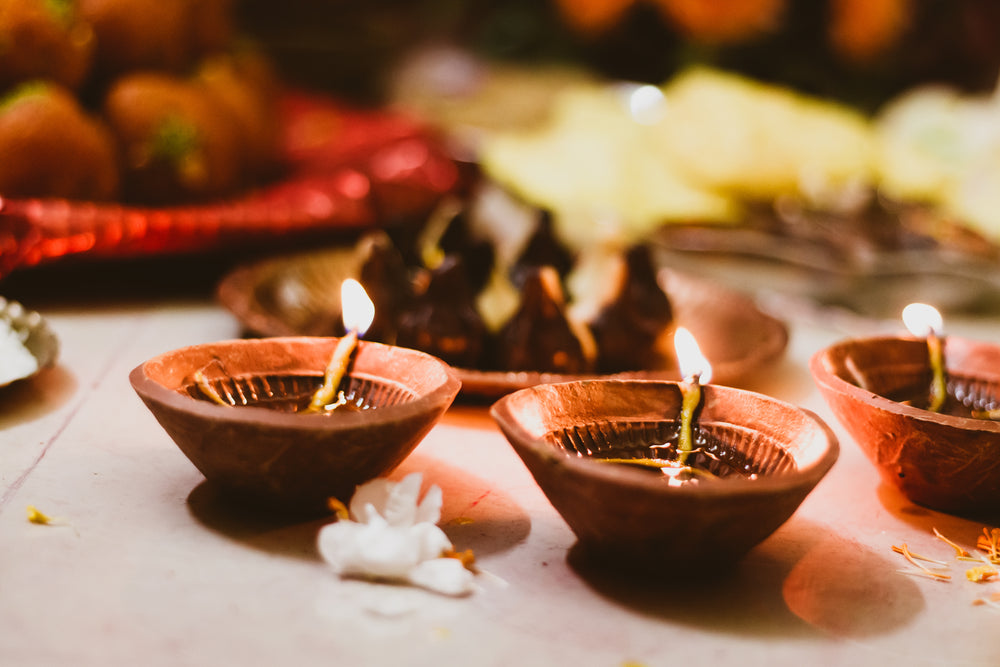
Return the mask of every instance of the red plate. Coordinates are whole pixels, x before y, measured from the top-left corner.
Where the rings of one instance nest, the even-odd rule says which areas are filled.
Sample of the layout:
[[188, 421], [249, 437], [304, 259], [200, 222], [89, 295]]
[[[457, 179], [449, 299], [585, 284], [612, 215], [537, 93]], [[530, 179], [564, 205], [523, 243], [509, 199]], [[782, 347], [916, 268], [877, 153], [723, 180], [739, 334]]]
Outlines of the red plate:
[[459, 185], [460, 171], [436, 137], [415, 120], [385, 111], [353, 109], [320, 95], [291, 90], [280, 99], [282, 123], [282, 154], [289, 167], [282, 179], [227, 200], [203, 204], [156, 208], [54, 199], [0, 199], [0, 278], [18, 266], [29, 266], [70, 256], [93, 257], [127, 257], [208, 250], [271, 239], [284, 239], [325, 231], [361, 229], [404, 219], [430, 211], [441, 196]]

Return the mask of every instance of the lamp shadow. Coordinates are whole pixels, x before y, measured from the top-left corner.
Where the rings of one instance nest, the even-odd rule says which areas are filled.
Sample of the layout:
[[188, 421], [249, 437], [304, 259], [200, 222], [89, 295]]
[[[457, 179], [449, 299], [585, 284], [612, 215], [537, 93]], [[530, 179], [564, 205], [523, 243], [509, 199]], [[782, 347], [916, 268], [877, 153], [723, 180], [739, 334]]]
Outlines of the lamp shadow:
[[0, 430], [37, 419], [55, 410], [68, 401], [76, 392], [78, 385], [76, 378], [62, 366], [57, 365], [40, 371], [37, 375], [0, 388]]
[[914, 503], [897, 488], [886, 482], [880, 482], [877, 491], [878, 499], [882, 506], [895, 517], [911, 526], [929, 534], [936, 528], [943, 530], [946, 525], [954, 526], [959, 528], [974, 527], [972, 532], [975, 536], [984, 525], [991, 526], [1000, 526], [1000, 509], [984, 507], [981, 512], [957, 514], [943, 512]]
[[825, 636], [854, 639], [888, 634], [904, 626], [925, 607], [924, 599], [914, 582], [894, 572], [898, 565], [858, 544], [830, 534], [826, 529], [806, 521], [795, 521], [780, 530], [738, 562], [707, 569], [643, 571], [620, 567], [612, 568], [590, 558], [578, 543], [570, 550], [567, 561], [571, 569], [594, 591], [608, 600], [651, 617], [719, 633], [778, 639], [806, 639]]
[[[441, 487], [444, 497], [440, 525], [458, 551], [471, 549], [477, 558], [509, 549], [524, 540], [530, 532], [530, 518], [508, 495], [494, 489], [484, 480], [434, 458], [415, 452], [387, 477], [397, 481], [410, 473], [419, 472], [423, 474], [424, 488], [434, 485]], [[189, 512], [203, 526], [220, 535], [250, 547], [285, 557], [316, 561], [320, 558], [316, 543], [318, 529], [334, 520], [332, 516], [312, 517], [295, 516], [242, 502], [210, 480], [205, 480], [191, 491], [187, 499]]]

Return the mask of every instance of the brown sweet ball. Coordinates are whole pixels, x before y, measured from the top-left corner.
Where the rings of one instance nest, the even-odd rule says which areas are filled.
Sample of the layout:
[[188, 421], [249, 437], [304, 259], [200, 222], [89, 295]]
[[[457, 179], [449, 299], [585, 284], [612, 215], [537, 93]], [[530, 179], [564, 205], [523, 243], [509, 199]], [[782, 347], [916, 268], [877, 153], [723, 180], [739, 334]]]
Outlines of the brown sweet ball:
[[123, 167], [124, 195], [130, 201], [158, 205], [215, 198], [235, 192], [244, 184], [239, 130], [231, 115], [195, 81], [160, 73], [135, 73], [116, 80], [105, 97], [103, 107], [104, 114], [117, 140]]
[[89, 200], [106, 200], [115, 198], [118, 194], [119, 174], [114, 142], [106, 127], [85, 112], [67, 89], [53, 83], [33, 82], [16, 87], [0, 101], [0, 197], [54, 197]]
[[240, 140], [245, 152], [243, 160], [248, 176], [254, 180], [273, 174], [279, 167], [279, 140], [280, 128], [277, 105], [279, 89], [278, 79], [270, 61], [261, 53], [247, 47], [232, 52], [216, 54], [207, 58], [199, 64], [195, 78], [215, 100], [226, 109], [233, 119], [241, 136]]
[[192, 19], [192, 41], [195, 57], [199, 58], [205, 55], [224, 51], [231, 46], [237, 31], [235, 13], [235, 0], [195, 0], [194, 4], [195, 8]]
[[231, 0], [78, 0], [81, 14], [92, 26], [97, 38], [96, 73], [100, 81], [107, 81], [121, 74], [135, 70], [154, 70], [178, 73], [188, 70], [202, 55], [229, 43], [232, 37]]
[[1, 0], [0, 5], [0, 92], [22, 82], [39, 79], [51, 80], [73, 90], [78, 89], [90, 71], [95, 44], [94, 34], [89, 24], [79, 16], [76, 0]]

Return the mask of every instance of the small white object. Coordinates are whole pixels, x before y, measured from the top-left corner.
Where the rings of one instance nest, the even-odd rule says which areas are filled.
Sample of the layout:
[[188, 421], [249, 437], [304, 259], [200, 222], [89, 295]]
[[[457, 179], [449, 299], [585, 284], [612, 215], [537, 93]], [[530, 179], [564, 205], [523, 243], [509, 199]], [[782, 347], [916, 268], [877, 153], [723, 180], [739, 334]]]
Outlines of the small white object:
[[433, 486], [420, 498], [422, 474], [413, 472], [398, 483], [379, 478], [358, 487], [350, 503], [348, 520], [341, 520], [323, 527], [318, 536], [319, 551], [326, 562], [341, 576], [415, 585], [438, 593], [455, 596], [466, 595], [472, 591], [472, 573], [457, 559], [441, 556], [453, 546], [438, 524], [443, 495], [439, 487]]
[[28, 377], [39, 369], [38, 361], [25, 345], [25, 335], [18, 331], [7, 319], [0, 317], [0, 387], [16, 380]]

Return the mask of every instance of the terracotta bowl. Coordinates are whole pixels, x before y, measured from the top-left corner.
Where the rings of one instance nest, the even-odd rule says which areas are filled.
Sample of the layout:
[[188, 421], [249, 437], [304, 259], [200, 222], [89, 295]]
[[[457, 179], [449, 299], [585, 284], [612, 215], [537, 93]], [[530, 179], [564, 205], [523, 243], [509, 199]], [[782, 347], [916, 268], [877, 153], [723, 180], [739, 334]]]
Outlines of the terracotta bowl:
[[[309, 397], [322, 381], [322, 374], [336, 344], [337, 338], [292, 337], [227, 341], [193, 346], [161, 354], [135, 368], [130, 375], [131, 385], [180, 449], [209, 480], [239, 497], [290, 510], [322, 511], [331, 495], [347, 502], [357, 485], [393, 470], [417, 445], [454, 400], [461, 384], [452, 370], [439, 359], [414, 350], [366, 342], [359, 343], [351, 370], [342, 384], [350, 403], [328, 415], [295, 414], [292, 406]], [[199, 369], [214, 389], [234, 406], [217, 404], [205, 398], [193, 376]]]
[[[541, 488], [577, 536], [584, 553], [605, 560], [662, 565], [668, 563], [692, 567], [741, 557], [785, 522], [835, 462], [839, 452], [836, 437], [819, 418], [804, 409], [749, 391], [714, 385], [704, 387], [704, 403], [697, 423], [696, 436], [720, 460], [714, 470], [721, 477], [690, 485], [670, 486], [662, 474], [628, 465], [594, 461], [598, 458], [649, 457], [659, 444], [676, 442], [681, 396], [678, 383], [665, 381], [596, 380], [537, 386], [512, 393], [492, 405], [492, 415]], [[674, 458], [670, 445], [658, 458]], [[736, 471], [753, 472], [757, 478], [746, 477]]]
[[883, 480], [914, 502], [944, 512], [972, 515], [1000, 515], [1000, 423], [971, 417], [971, 409], [991, 409], [1000, 405], [1000, 346], [948, 336], [944, 348], [949, 397], [943, 413], [934, 413], [899, 401], [928, 391], [931, 374], [926, 343], [921, 339], [886, 337], [845, 340], [815, 354], [809, 366], [815, 381], [833, 412], [879, 471]]

